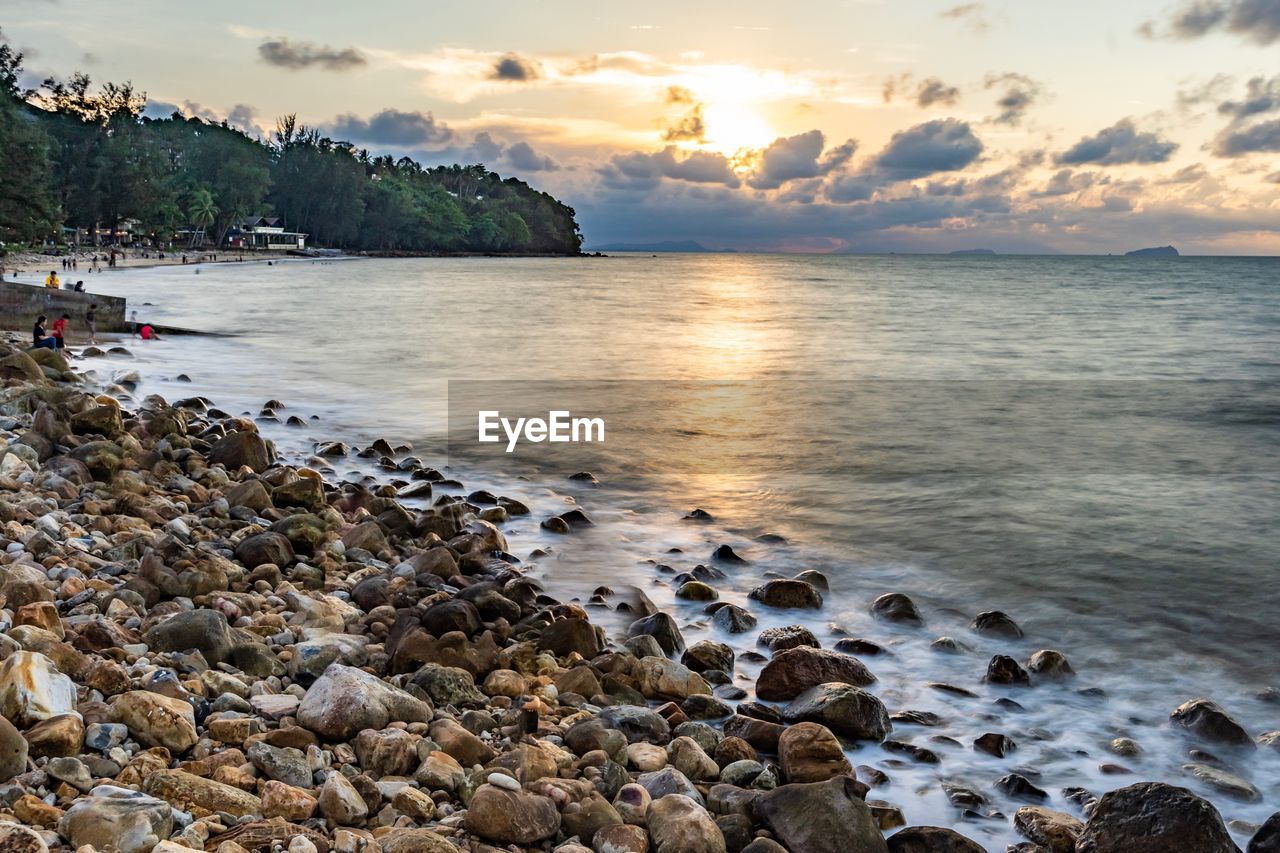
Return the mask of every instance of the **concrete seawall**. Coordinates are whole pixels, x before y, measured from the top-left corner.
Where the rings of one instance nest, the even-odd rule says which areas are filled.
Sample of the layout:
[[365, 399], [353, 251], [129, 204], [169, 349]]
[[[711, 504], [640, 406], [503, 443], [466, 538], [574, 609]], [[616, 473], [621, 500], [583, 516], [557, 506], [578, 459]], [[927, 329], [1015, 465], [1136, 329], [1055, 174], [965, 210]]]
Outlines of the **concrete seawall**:
[[104, 332], [126, 332], [126, 302], [125, 298], [35, 286], [6, 281], [0, 283], [0, 327], [21, 330], [28, 329], [40, 314], [48, 315], [49, 325], [64, 312], [71, 316], [70, 329], [84, 330], [84, 315], [91, 304], [97, 304], [97, 329]]

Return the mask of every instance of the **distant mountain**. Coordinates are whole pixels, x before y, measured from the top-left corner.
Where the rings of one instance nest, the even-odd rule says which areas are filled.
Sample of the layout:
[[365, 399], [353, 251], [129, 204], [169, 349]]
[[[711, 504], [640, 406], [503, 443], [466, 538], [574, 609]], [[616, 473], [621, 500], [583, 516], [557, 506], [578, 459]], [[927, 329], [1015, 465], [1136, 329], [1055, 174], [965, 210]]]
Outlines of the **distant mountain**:
[[952, 251], [947, 254], [951, 255], [993, 255], [997, 254], [995, 250], [984, 248], [974, 248], [972, 249], [965, 249]]
[[1169, 246], [1145, 248], [1128, 252], [1126, 253], [1126, 257], [1178, 257], [1181, 255], [1176, 248], [1171, 245]]
[[706, 253], [712, 251], [696, 241], [663, 241], [651, 243], [617, 243], [605, 244], [589, 247], [593, 251], [668, 253]]

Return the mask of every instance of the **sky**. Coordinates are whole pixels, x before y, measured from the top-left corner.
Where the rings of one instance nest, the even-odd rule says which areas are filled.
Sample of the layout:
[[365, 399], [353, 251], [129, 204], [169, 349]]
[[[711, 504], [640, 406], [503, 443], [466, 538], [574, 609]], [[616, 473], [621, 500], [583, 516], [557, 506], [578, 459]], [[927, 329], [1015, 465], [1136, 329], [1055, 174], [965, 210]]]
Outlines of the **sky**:
[[404, 0], [183, 3], [135, 0], [123, 5], [79, 0], [5, 0], [0, 23], [7, 40], [26, 53], [30, 84], [82, 70], [99, 82], [129, 80], [148, 94], [150, 116], [183, 111], [267, 135], [285, 113], [376, 154], [408, 155], [427, 164], [477, 162], [546, 190], [576, 208], [588, 245], [694, 239], [711, 248], [802, 252], [994, 250], [1005, 252], [1108, 253], [1171, 243], [1187, 254], [1280, 254], [1280, 0], [794, 0], [787, 2], [560, 0]]

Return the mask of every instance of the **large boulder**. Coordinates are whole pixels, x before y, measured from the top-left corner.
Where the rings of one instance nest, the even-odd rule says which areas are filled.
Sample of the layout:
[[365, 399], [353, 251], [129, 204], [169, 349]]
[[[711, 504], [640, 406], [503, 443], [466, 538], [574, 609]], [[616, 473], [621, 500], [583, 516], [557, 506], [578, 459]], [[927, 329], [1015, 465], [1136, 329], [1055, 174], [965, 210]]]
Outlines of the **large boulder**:
[[149, 747], [162, 747], [174, 754], [181, 754], [195, 745], [199, 738], [196, 728], [193, 708], [188, 702], [144, 690], [139, 690], [121, 694], [113, 699], [112, 708], [118, 721], [124, 724], [138, 741]]
[[756, 815], [787, 849], [807, 853], [887, 853], [888, 848], [872, 813], [863, 798], [867, 787], [848, 776], [838, 776], [824, 782], [783, 785], [754, 799], [753, 808]]
[[235, 549], [235, 557], [248, 568], [252, 569], [260, 565], [271, 564], [281, 568], [286, 567], [293, 562], [295, 555], [292, 544], [286, 536], [278, 532], [267, 531], [249, 536], [240, 542]]
[[756, 694], [759, 699], [767, 701], [787, 701], [817, 685], [828, 683], [844, 683], [863, 688], [877, 679], [857, 658], [836, 652], [805, 646], [801, 646], [780, 651], [762, 669], [756, 683]]
[[233, 472], [246, 465], [256, 473], [261, 473], [267, 469], [273, 461], [274, 455], [269, 445], [255, 432], [241, 430], [230, 433], [213, 445], [208, 456], [209, 464], [221, 464], [229, 471]]
[[778, 751], [784, 778], [789, 783], [821, 782], [836, 776], [850, 773], [852, 768], [837, 737], [827, 727], [817, 723], [801, 722], [787, 728], [779, 738]]
[[1251, 749], [1255, 747], [1254, 741], [1248, 734], [1227, 712], [1214, 702], [1206, 698], [1196, 698], [1182, 704], [1170, 714], [1172, 724], [1185, 730], [1204, 740], [1215, 743]]
[[915, 826], [902, 829], [888, 839], [887, 844], [889, 853], [988, 853], [985, 847], [948, 828], [928, 826]]
[[53, 660], [36, 651], [16, 651], [0, 662], [0, 714], [19, 727], [26, 727], [36, 722], [74, 711], [77, 699], [75, 683], [61, 672]]
[[221, 612], [207, 609], [180, 612], [155, 625], [146, 632], [145, 640], [150, 650], [162, 652], [173, 652], [197, 649], [209, 664], [216, 664], [225, 661], [231, 653], [232, 642], [226, 618]]
[[679, 794], [668, 794], [653, 801], [649, 807], [647, 820], [654, 853], [726, 853], [726, 841], [720, 829], [703, 806], [686, 796]]
[[476, 790], [468, 804], [464, 822], [468, 831], [487, 840], [503, 844], [532, 845], [554, 836], [560, 828], [561, 817], [554, 802], [549, 798], [522, 791], [514, 791], [486, 783]]
[[1277, 812], [1269, 817], [1254, 834], [1247, 847], [1247, 853], [1280, 853], [1280, 812]]
[[848, 684], [829, 683], [815, 686], [801, 694], [784, 707], [782, 715], [786, 722], [816, 722], [824, 725], [837, 734], [851, 739], [881, 741], [893, 729], [887, 710], [878, 698], [866, 691]]
[[391, 721], [426, 722], [431, 719], [432, 710], [429, 704], [384, 682], [376, 676], [355, 668], [334, 663], [309, 688], [298, 709], [297, 717], [300, 724], [328, 740], [346, 741], [365, 728], [381, 730]]
[[819, 609], [822, 605], [822, 597], [813, 585], [805, 581], [786, 579], [769, 580], [762, 586], [755, 589], [749, 594], [750, 598], [771, 607], [791, 609]]
[[74, 802], [59, 821], [58, 832], [76, 848], [87, 846], [101, 850], [112, 850], [121, 853], [147, 853], [161, 841], [168, 838], [173, 828], [172, 808], [167, 802], [135, 791], [110, 785], [99, 785], [89, 795]]
[[1095, 807], [1076, 844], [1077, 853], [1222, 853], [1241, 853], [1230, 837], [1219, 813], [1210, 803], [1184, 788], [1156, 782], [1142, 782], [1104, 794]]

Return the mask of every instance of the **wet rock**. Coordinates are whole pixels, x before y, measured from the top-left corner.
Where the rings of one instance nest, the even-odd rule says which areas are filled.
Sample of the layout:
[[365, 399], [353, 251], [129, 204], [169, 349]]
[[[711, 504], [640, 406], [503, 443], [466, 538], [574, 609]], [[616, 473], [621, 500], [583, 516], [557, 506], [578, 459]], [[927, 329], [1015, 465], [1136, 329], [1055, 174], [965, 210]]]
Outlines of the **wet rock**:
[[789, 609], [819, 609], [822, 605], [822, 597], [813, 585], [803, 581], [793, 580], [772, 580], [750, 592], [749, 597], [771, 607]]
[[732, 672], [735, 658], [733, 650], [726, 644], [709, 640], [701, 640], [688, 648], [681, 657], [681, 663], [695, 672], [703, 673], [709, 670], [717, 670], [725, 672]]
[[1011, 773], [997, 780], [994, 786], [1011, 798], [1031, 802], [1042, 802], [1048, 799], [1048, 793], [1038, 787], [1023, 775], [1016, 773]]
[[267, 469], [273, 460], [274, 455], [266, 443], [256, 432], [236, 431], [215, 443], [208, 454], [210, 465], [221, 464], [230, 472], [235, 471], [246, 465], [256, 473], [261, 473]]
[[781, 843], [790, 850], [808, 853], [885, 853], [889, 849], [863, 797], [867, 788], [848, 776], [838, 776], [824, 782], [784, 785], [757, 798], [754, 803], [754, 812]]
[[758, 719], [737, 713], [724, 723], [723, 729], [726, 736], [740, 738], [754, 748], [768, 752], [776, 752], [784, 727], [777, 723]]
[[784, 779], [789, 783], [821, 782], [838, 775], [851, 773], [852, 769], [837, 738], [826, 726], [809, 722], [801, 722], [787, 728], [779, 738], [778, 753]]
[[1236, 775], [1219, 768], [1200, 763], [1191, 763], [1183, 766], [1184, 771], [1225, 795], [1234, 799], [1245, 802], [1255, 802], [1261, 800], [1261, 794], [1251, 783]]
[[653, 801], [648, 810], [648, 826], [653, 845], [654, 853], [726, 853], [725, 839], [719, 828], [703, 806], [689, 798], [678, 794], [668, 794]]
[[670, 655], [678, 654], [684, 651], [686, 647], [684, 639], [673, 617], [664, 612], [659, 612], [635, 621], [628, 627], [627, 636], [632, 637], [647, 635], [654, 637], [665, 654]]
[[466, 811], [465, 825], [468, 831], [488, 840], [504, 844], [531, 845], [554, 836], [560, 827], [561, 818], [552, 799], [521, 791], [510, 791], [487, 784], [481, 786], [473, 795]]
[[877, 697], [859, 688], [846, 684], [830, 683], [816, 686], [802, 693], [783, 709], [782, 716], [788, 722], [815, 722], [824, 725], [839, 735], [856, 740], [882, 741], [893, 728], [887, 710]]
[[1254, 748], [1254, 742], [1248, 734], [1227, 712], [1214, 702], [1205, 698], [1197, 698], [1184, 703], [1170, 714], [1172, 724], [1189, 732], [1206, 741], [1232, 746]]
[[1055, 811], [1038, 806], [1025, 806], [1018, 809], [1014, 817], [1014, 826], [1024, 837], [1046, 849], [1051, 853], [1074, 853], [1076, 841], [1085, 826], [1081, 821], [1066, 813]]
[[1261, 825], [1251, 838], [1247, 848], [1247, 853], [1280, 853], [1280, 812], [1276, 812]]
[[731, 565], [745, 565], [749, 562], [736, 553], [732, 547], [726, 544], [721, 544], [712, 552], [712, 559], [719, 562]]
[[820, 643], [808, 628], [798, 625], [769, 628], [760, 633], [757, 642], [775, 653], [798, 647], [804, 646], [816, 648], [820, 647]]
[[591, 658], [598, 654], [602, 647], [596, 629], [586, 619], [570, 618], [555, 621], [543, 629], [539, 641], [539, 647], [548, 650], [560, 658], [576, 653], [585, 658]]
[[85, 846], [122, 853], [147, 853], [159, 842], [168, 838], [173, 828], [172, 810], [167, 802], [130, 790], [105, 784], [94, 790], [91, 796], [78, 800], [66, 812], [58, 823], [58, 832], [76, 848]]
[[808, 689], [820, 684], [837, 682], [863, 687], [875, 682], [875, 676], [856, 658], [840, 653], [809, 647], [797, 647], [780, 651], [762, 670], [756, 682], [756, 695], [764, 701], [783, 701], [791, 699]]
[[1049, 681], [1060, 681], [1072, 678], [1075, 674], [1065, 655], [1058, 651], [1045, 649], [1034, 652], [1029, 659], [1027, 665], [1027, 670], [1038, 679]]
[[757, 624], [756, 617], [748, 611], [736, 605], [728, 604], [717, 609], [713, 615], [712, 622], [721, 629], [732, 634], [744, 633], [753, 629]]
[[1179, 853], [1239, 853], [1216, 809], [1209, 803], [1186, 789], [1156, 782], [1144, 782], [1106, 793], [1098, 802], [1076, 843], [1076, 853], [1167, 853], [1175, 850]]
[[638, 685], [645, 698], [670, 700], [680, 702], [692, 695], [711, 695], [711, 688], [702, 677], [681, 664], [666, 658], [646, 657], [639, 662]]
[[951, 829], [931, 826], [915, 826], [902, 829], [888, 839], [887, 848], [890, 853], [986, 853], [986, 848]]
[[1016, 744], [1011, 738], [999, 733], [988, 732], [975, 739], [973, 746], [976, 751], [983, 752], [1001, 758], [1016, 748]]
[[654, 801], [669, 794], [678, 794], [688, 797], [701, 805], [703, 797], [689, 778], [673, 767], [668, 766], [656, 771], [640, 774], [635, 781], [646, 790]]
[[888, 593], [878, 597], [872, 604], [870, 609], [873, 616], [883, 621], [912, 625], [923, 625], [923, 620], [913, 601], [906, 594], [896, 593]]
[[676, 598], [692, 601], [713, 601], [719, 598], [719, 594], [714, 587], [697, 580], [691, 580], [682, 584], [676, 591]]
[[998, 685], [1015, 686], [1028, 686], [1030, 682], [1029, 674], [1011, 657], [1003, 655], [997, 655], [992, 657], [983, 680], [985, 683]]
[[1010, 616], [1001, 611], [986, 611], [978, 614], [970, 624], [969, 629], [984, 636], [1008, 639], [1018, 639], [1023, 636], [1023, 632]]
[[24, 727], [45, 719], [74, 711], [76, 704], [76, 691], [73, 681], [60, 671], [52, 660], [39, 652], [16, 651], [0, 662], [0, 714], [19, 727]]
[[427, 722], [431, 716], [431, 708], [427, 703], [389, 685], [378, 678], [361, 670], [335, 663], [308, 690], [298, 709], [299, 723], [324, 738], [334, 740], [348, 740], [364, 728], [381, 729], [392, 719], [407, 722]]

